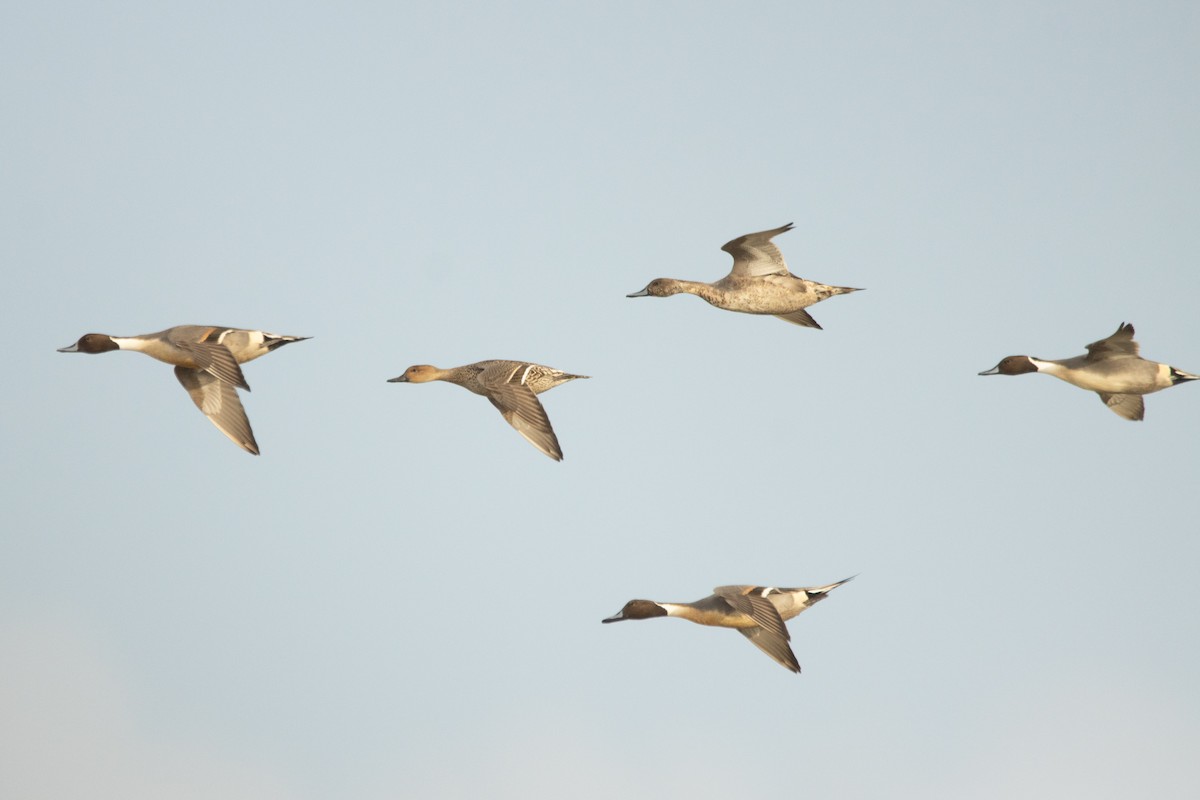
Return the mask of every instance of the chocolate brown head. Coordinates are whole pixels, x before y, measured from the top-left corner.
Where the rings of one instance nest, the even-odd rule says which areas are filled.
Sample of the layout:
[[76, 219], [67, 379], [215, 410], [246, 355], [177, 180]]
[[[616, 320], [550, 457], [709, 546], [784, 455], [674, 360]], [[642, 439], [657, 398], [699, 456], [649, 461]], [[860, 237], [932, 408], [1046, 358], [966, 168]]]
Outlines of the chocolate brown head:
[[977, 374], [982, 375], [1016, 375], [1039, 371], [1037, 367], [1028, 356], [1020, 355], [1007, 357], [1003, 359], [992, 369]]
[[95, 354], [120, 349], [109, 335], [96, 333], [89, 333], [80, 338], [75, 344], [57, 350], [59, 352], [77, 352]]
[[636, 599], [628, 602], [617, 615], [601, 620], [605, 623], [628, 620], [645, 619], [655, 617], [668, 616], [667, 610], [655, 602], [647, 600]]

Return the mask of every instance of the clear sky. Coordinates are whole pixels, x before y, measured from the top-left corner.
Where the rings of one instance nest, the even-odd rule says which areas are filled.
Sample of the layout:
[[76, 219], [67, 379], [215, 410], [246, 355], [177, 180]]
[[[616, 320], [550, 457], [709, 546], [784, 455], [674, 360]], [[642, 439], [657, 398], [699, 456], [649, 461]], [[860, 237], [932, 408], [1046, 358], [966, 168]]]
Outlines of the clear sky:
[[[1145, 423], [1124, 422], [1090, 395], [1046, 376], [978, 378], [1006, 354], [1066, 358], [1130, 320], [1147, 357], [1200, 373], [1200, 11], [1194, 3], [239, 3], [8, 3], [0, 13], [0, 200], [7, 397], [0, 421], [0, 797], [231, 799], [623, 797], [1056, 798], [1188, 797], [1200, 781], [1200, 624], [1196, 612], [1200, 385], [1149, 396]], [[240, 326], [315, 337], [247, 365], [245, 405], [264, 455], [247, 456], [199, 415], [166, 366], [138, 354], [58, 355], [83, 333], [138, 334], [186, 323]], [[795, 221], [778, 241], [796, 275], [866, 289], [810, 308], [824, 332], [717, 310], [692, 297], [625, 299], [656, 276], [715, 280], [729, 271], [725, 240]], [[803, 674], [791, 675], [735, 634], [670, 619], [602, 626], [629, 598], [693, 601], [722, 584], [814, 585], [860, 575], [789, 625]], [[592, 376], [542, 396], [567, 458], [557, 465], [522, 440], [483, 399], [451, 385], [386, 384], [412, 363], [454, 365], [488, 358], [525, 359]]]

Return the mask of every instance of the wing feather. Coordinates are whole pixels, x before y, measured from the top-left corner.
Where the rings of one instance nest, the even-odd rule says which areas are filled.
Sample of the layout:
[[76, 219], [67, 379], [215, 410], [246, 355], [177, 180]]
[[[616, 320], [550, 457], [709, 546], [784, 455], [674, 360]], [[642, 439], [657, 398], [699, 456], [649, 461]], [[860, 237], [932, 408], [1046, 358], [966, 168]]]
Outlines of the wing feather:
[[1144, 417], [1144, 401], [1142, 395], [1128, 394], [1112, 394], [1099, 392], [1100, 399], [1115, 413], [1128, 420], [1141, 421]]
[[753, 644], [787, 669], [800, 673], [800, 666], [789, 645], [790, 635], [783, 620], [773, 602], [763, 594], [765, 587], [747, 586], [726, 586], [714, 588], [714, 593], [730, 605], [733, 609], [750, 617], [757, 623], [757, 627], [736, 629]]
[[789, 271], [781, 251], [770, 239], [793, 228], [792, 222], [775, 229], [747, 234], [736, 238], [723, 245], [721, 249], [734, 257], [734, 264], [730, 274], [741, 277], [754, 277], [774, 274], [789, 275]]
[[1139, 356], [1139, 345], [1133, 340], [1134, 334], [1134, 328], [1132, 324], [1122, 323], [1115, 333], [1110, 336], [1087, 345], [1087, 352], [1086, 361], [1097, 361], [1118, 356]]
[[479, 374], [479, 380], [488, 392], [487, 397], [510, 425], [528, 441], [544, 454], [558, 462], [563, 458], [562, 451], [545, 410], [532, 389], [522, 380], [528, 367], [522, 364], [514, 366], [501, 363], [486, 368]]
[[176, 367], [175, 375], [196, 405], [222, 433], [251, 454], [258, 455], [259, 450], [248, 420], [234, 386], [204, 370]]
[[214, 342], [201, 342], [177, 341], [176, 345], [190, 354], [199, 369], [232, 386], [250, 390], [239, 365], [233, 354], [227, 346]]
[[773, 315], [777, 318], [790, 323], [806, 327], [818, 329], [823, 329], [805, 309], [800, 309], [787, 314]]

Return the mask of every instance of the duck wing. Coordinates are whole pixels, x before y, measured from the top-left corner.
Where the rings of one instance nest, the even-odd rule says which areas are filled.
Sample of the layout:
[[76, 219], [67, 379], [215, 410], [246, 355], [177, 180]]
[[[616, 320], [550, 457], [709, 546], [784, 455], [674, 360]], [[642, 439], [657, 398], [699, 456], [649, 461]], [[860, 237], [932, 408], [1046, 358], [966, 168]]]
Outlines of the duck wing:
[[235, 387], [250, 390], [237, 361], [231, 350], [223, 344], [212, 342], [200, 342], [181, 340], [171, 342], [189, 354], [196, 363], [197, 368]]
[[1122, 323], [1115, 333], [1104, 339], [1099, 340], [1085, 346], [1088, 352], [1085, 358], [1089, 363], [1119, 356], [1139, 356], [1139, 345], [1133, 340], [1134, 334], [1134, 328], [1132, 324]]
[[487, 390], [486, 396], [513, 428], [545, 455], [557, 461], [563, 458], [562, 451], [545, 410], [534, 392], [524, 381], [526, 365], [511, 366], [502, 363], [486, 367], [478, 376], [479, 383]]
[[222, 433], [251, 454], [258, 455], [259, 450], [246, 415], [234, 386], [204, 370], [181, 367], [175, 367], [175, 375], [196, 405]]
[[742, 277], [755, 277], [776, 274], [786, 275], [790, 274], [782, 253], [770, 239], [793, 228], [793, 223], [775, 229], [743, 235], [726, 243], [721, 249], [734, 257], [734, 264], [730, 275]]
[[805, 309], [800, 309], [787, 314], [773, 315], [777, 318], [787, 322], [806, 327], [818, 329], [823, 329]]
[[1142, 395], [1128, 394], [1113, 394], [1098, 392], [1100, 399], [1115, 413], [1128, 420], [1141, 421], [1144, 417], [1144, 401]]
[[757, 627], [736, 629], [753, 644], [781, 665], [794, 672], [800, 672], [800, 666], [789, 645], [790, 635], [783, 620], [773, 602], [764, 595], [764, 587], [750, 586], [726, 586], [714, 588], [714, 594], [721, 598], [733, 609], [750, 617], [757, 623]]
[[754, 628], [742, 628], [736, 629], [748, 640], [778, 663], [793, 672], [800, 673], [801, 668], [787, 640], [780, 638], [776, 635], [768, 632], [759, 626]]

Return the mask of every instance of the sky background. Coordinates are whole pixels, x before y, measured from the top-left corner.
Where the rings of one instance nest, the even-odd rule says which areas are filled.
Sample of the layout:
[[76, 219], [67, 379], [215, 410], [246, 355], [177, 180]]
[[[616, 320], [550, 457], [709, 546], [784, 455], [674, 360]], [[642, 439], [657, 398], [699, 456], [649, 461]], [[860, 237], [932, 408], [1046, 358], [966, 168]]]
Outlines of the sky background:
[[[832, 796], [845, 798], [1188, 797], [1200, 781], [1200, 626], [1196, 612], [1200, 386], [1149, 396], [1145, 423], [1123, 422], [1093, 396], [1047, 377], [977, 377], [1009, 353], [1062, 359], [1133, 321], [1145, 356], [1200, 373], [1200, 11], [1194, 3], [205, 3], [9, 3], [0, 12], [0, 203], [8, 393], [0, 426], [0, 797], [229, 799]], [[247, 366], [244, 403], [264, 455], [247, 456], [199, 415], [166, 366], [136, 354], [57, 355], [85, 332], [136, 335], [189, 322], [312, 336]], [[693, 297], [625, 299], [656, 276], [716, 280], [729, 270], [724, 241], [795, 221], [777, 241], [796, 275], [867, 290], [810, 308], [823, 332], [714, 309]], [[721, 584], [816, 585], [860, 576], [789, 625], [803, 674], [791, 675], [735, 634], [668, 620], [602, 626], [629, 598], [694, 601]], [[542, 396], [567, 458], [557, 465], [522, 440], [483, 399], [451, 385], [386, 384], [414, 362], [450, 366], [490, 358], [521, 358], [592, 376]]]

